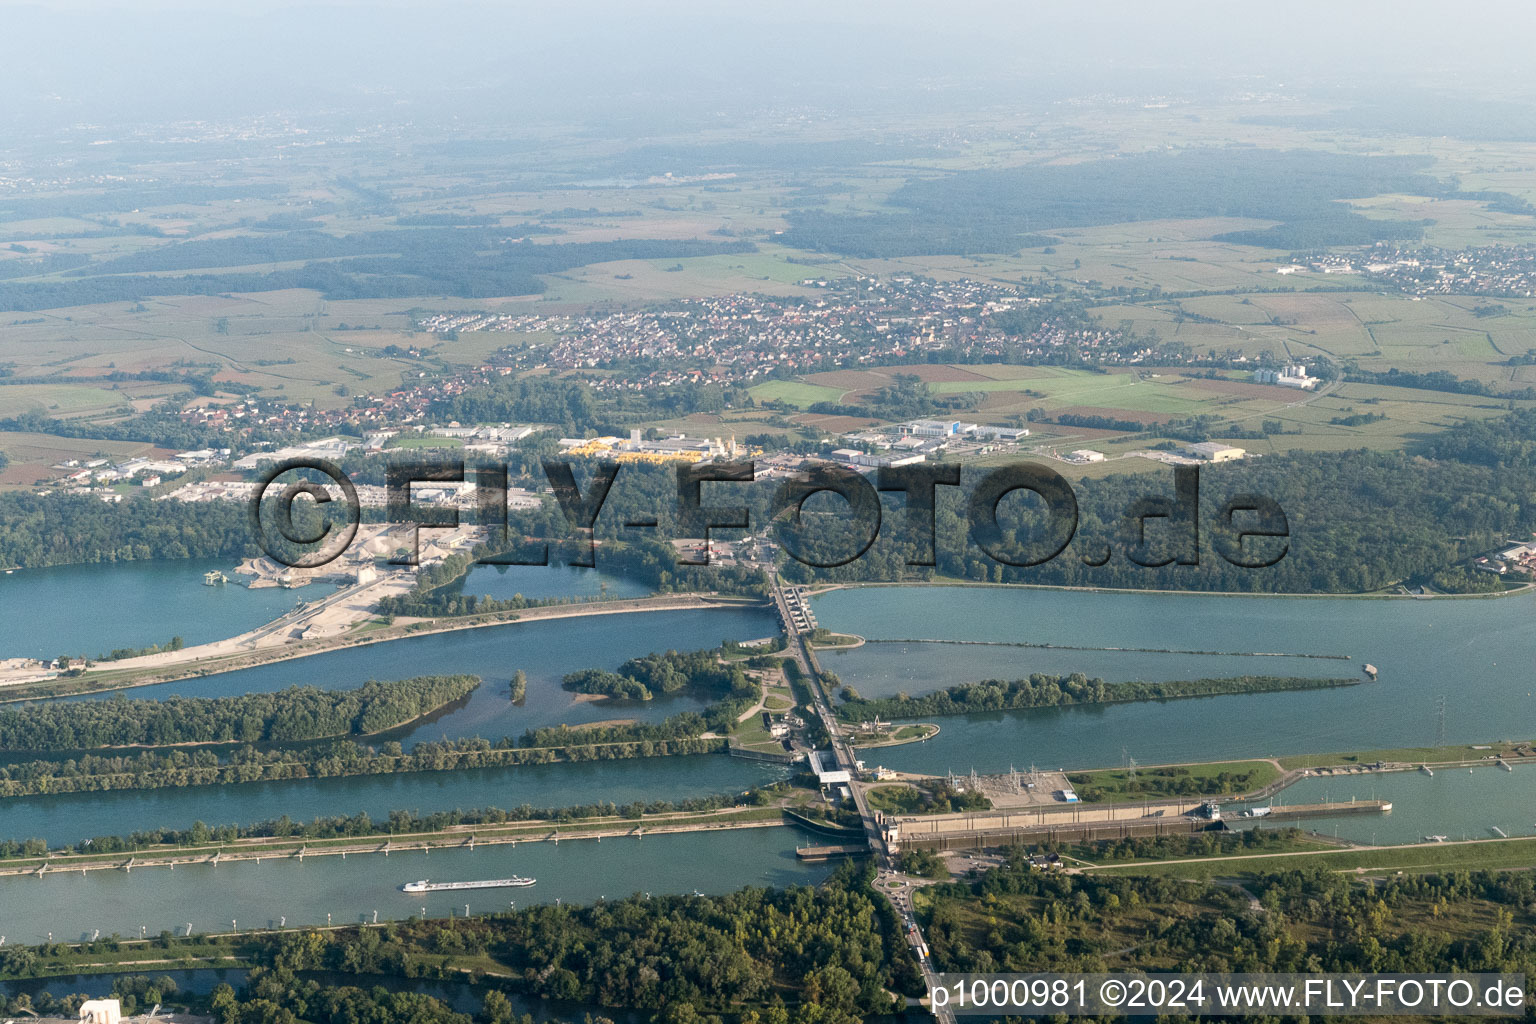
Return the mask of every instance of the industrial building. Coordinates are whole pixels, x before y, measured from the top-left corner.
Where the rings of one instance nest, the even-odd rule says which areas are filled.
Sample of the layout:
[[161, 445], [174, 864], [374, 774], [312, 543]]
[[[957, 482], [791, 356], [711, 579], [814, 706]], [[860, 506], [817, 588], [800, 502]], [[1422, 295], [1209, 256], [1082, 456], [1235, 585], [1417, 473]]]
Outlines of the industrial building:
[[810, 751], [808, 759], [808, 763], [816, 777], [819, 785], [823, 786], [848, 785], [851, 781], [851, 774], [846, 770], [836, 768], [836, 756], [830, 751]]
[[1286, 365], [1282, 370], [1262, 368], [1254, 372], [1254, 382], [1304, 390], [1314, 389], [1319, 382], [1319, 378], [1308, 375], [1306, 365], [1302, 364]]
[[605, 436], [587, 439], [577, 438], [561, 438], [558, 443], [567, 454], [582, 456], [616, 457], [617, 461], [674, 462], [697, 462], [720, 457], [735, 457], [739, 454], [750, 455], [761, 454], [760, 450], [743, 451], [733, 437], [727, 440], [720, 438], [693, 438], [680, 434], [658, 439], [645, 439], [639, 429], [634, 429], [628, 438]]
[[1243, 458], [1246, 454], [1246, 450], [1216, 442], [1201, 442], [1188, 445], [1186, 450], [1191, 457], [1205, 461], [1215, 463], [1238, 460]]
[[962, 424], [958, 421], [915, 420], [904, 425], [903, 429], [909, 434], [920, 437], [952, 437], [961, 433]]
[[1028, 428], [1007, 427], [988, 425], [981, 425], [974, 431], [977, 437], [1007, 442], [1016, 442], [1029, 436], [1030, 432]]
[[119, 1024], [121, 1017], [121, 1005], [119, 999], [92, 999], [82, 1002], [79, 1011], [79, 1018], [80, 1024]]
[[338, 461], [350, 450], [359, 446], [338, 436], [332, 436], [318, 440], [272, 450], [256, 452], [236, 461], [233, 465], [236, 470], [250, 471], [257, 469], [264, 463], [277, 463], [300, 459], [321, 459]]
[[874, 468], [882, 468], [895, 467], [923, 463], [926, 459], [926, 455], [919, 453], [895, 455], [872, 455], [859, 453], [851, 460], [855, 466]]

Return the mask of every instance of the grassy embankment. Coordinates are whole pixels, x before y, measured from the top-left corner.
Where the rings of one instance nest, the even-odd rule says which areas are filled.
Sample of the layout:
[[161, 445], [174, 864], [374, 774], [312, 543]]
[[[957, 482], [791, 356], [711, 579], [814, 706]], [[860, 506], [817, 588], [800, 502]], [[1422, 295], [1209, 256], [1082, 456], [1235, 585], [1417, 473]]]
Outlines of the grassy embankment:
[[1536, 837], [1476, 840], [1368, 848], [1355, 848], [1294, 853], [1284, 852], [1247, 856], [1177, 859], [1121, 864], [1099, 864], [1092, 871], [1167, 875], [1180, 878], [1202, 879], [1236, 877], [1313, 868], [1371, 874], [1413, 872], [1529, 869], [1536, 866]]
[[1107, 769], [1068, 773], [1067, 777], [1084, 803], [1118, 803], [1178, 797], [1226, 795], [1251, 792], [1276, 782], [1283, 774], [1273, 761], [1249, 760], [1166, 766], [1137, 767], [1133, 775], [1130, 769]]

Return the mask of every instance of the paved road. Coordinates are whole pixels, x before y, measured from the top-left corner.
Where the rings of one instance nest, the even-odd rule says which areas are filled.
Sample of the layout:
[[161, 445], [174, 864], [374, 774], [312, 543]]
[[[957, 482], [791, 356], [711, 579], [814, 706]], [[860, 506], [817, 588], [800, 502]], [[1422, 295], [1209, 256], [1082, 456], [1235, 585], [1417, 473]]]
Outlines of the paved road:
[[[927, 945], [915, 916], [911, 895], [913, 889], [925, 883], [905, 876], [897, 870], [874, 813], [869, 806], [861, 786], [856, 783], [849, 786], [877, 867], [874, 889], [891, 903], [904, 927], [907, 942], [919, 964], [927, 991], [932, 992], [939, 982], [930, 957], [926, 956]], [[774, 577], [773, 599], [788, 640], [788, 649], [806, 678], [816, 711], [826, 730], [837, 765], [857, 779], [856, 757], [843, 726], [834, 714], [827, 694], [821, 683], [819, 664], [813, 649], [796, 628], [790, 610], [791, 599], [781, 581]], [[955, 1024], [954, 1013], [947, 1007], [930, 1011], [944, 1024]]]

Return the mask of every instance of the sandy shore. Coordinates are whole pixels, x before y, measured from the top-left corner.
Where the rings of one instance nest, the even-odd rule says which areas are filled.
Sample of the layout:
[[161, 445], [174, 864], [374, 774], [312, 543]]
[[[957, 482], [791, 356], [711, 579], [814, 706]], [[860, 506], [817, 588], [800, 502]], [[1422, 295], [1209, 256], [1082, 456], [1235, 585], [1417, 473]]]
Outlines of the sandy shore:
[[[358, 630], [373, 617], [372, 605], [388, 591], [391, 581], [383, 580], [337, 592], [320, 607], [307, 608], [297, 620], [288, 615], [246, 634], [206, 644], [102, 665], [71, 681], [78, 684], [67, 692], [96, 692], [149, 685], [295, 659], [336, 650], [405, 638], [542, 620], [655, 611], [744, 607], [754, 604], [753, 600], [695, 593], [553, 605], [463, 619], [398, 619], [389, 626]], [[312, 613], [338, 612], [349, 607], [357, 618], [346, 632], [310, 638], [297, 638], [292, 634], [304, 631]], [[31, 699], [25, 684], [38, 681], [34, 675], [29, 678], [0, 678], [0, 688], [12, 688], [0, 702]], [[45, 681], [61, 682], [56, 675]]]

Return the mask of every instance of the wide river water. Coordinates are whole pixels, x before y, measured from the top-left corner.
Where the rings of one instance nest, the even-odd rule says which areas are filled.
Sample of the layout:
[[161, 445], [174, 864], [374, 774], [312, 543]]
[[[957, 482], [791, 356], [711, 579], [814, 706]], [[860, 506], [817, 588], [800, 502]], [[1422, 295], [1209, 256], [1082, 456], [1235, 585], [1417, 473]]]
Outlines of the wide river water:
[[[345, 923], [406, 918], [426, 908], [428, 916], [462, 915], [466, 902], [472, 914], [537, 903], [586, 902], [644, 892], [721, 894], [750, 885], [811, 884], [825, 877], [836, 865], [804, 865], [794, 855], [795, 846], [814, 842], [814, 836], [789, 827], [773, 827], [631, 838], [589, 839], [384, 854], [279, 859], [135, 869], [0, 878], [0, 933], [13, 943], [89, 938], [97, 928], [104, 935], [156, 935], [163, 929], [205, 931], [276, 927], [280, 925]], [[538, 879], [531, 888], [406, 894], [398, 887], [413, 880], [451, 881], [504, 878], [515, 874]]]
[[251, 590], [238, 582], [242, 577], [230, 575], [230, 582], [221, 586], [205, 586], [202, 576], [212, 569], [231, 574], [234, 566], [229, 560], [200, 559], [181, 561], [152, 561], [63, 566], [0, 572], [0, 659], [23, 657], [52, 659], [64, 654], [94, 657], [122, 647], [138, 648], [163, 643], [178, 635], [189, 645], [217, 640], [253, 629], [293, 608], [298, 600], [332, 592], [330, 586], [318, 583], [296, 591], [275, 587]]
[[[869, 759], [897, 769], [924, 772], [1004, 771], [1014, 766], [1083, 768], [1119, 765], [1125, 752], [1143, 765], [1434, 744], [1438, 728], [1437, 700], [1446, 697], [1445, 736], [1450, 743], [1531, 737], [1536, 714], [1536, 595], [1457, 600], [1249, 597], [1078, 592], [1001, 588], [931, 586], [844, 589], [814, 599], [820, 625], [882, 641], [825, 656], [822, 664], [862, 694], [927, 692], [959, 682], [1078, 671], [1112, 681], [1215, 677], [1241, 674], [1360, 677], [1363, 663], [1377, 665], [1380, 681], [1336, 689], [944, 717], [940, 735], [925, 743], [869, 751]], [[1075, 650], [912, 642], [931, 638], [1061, 645]], [[1213, 654], [1167, 654], [1103, 650], [1109, 647], [1221, 652]], [[1259, 654], [1346, 655], [1350, 660], [1255, 656]]]
[[[865, 695], [924, 692], [970, 680], [1078, 671], [1116, 681], [1256, 674], [1358, 677], [1365, 661], [1380, 667], [1380, 681], [1339, 689], [943, 718], [941, 735], [926, 743], [869, 751], [870, 762], [923, 772], [1115, 765], [1124, 752], [1147, 764], [1429, 744], [1439, 728], [1436, 701], [1446, 696], [1445, 735], [1453, 743], [1529, 737], [1536, 692], [1536, 597], [1421, 601], [1098, 593], [967, 587], [843, 589], [815, 599], [820, 623], [876, 641], [855, 650], [826, 654], [825, 665]], [[15, 940], [185, 925], [189, 912], [197, 929], [274, 922], [404, 916], [422, 906], [394, 889], [411, 878], [487, 877], [513, 872], [538, 876], [540, 885], [505, 899], [590, 899], [636, 891], [720, 891], [751, 883], [819, 878], [792, 858], [798, 832], [762, 829], [672, 837], [374, 857], [93, 873], [84, 876], [0, 879], [0, 932]], [[688, 697], [626, 705], [575, 702], [558, 684], [562, 674], [668, 648], [688, 650], [773, 634], [777, 626], [766, 610], [730, 609], [626, 614], [530, 622], [395, 641], [237, 672], [132, 690], [131, 698], [234, 694], [307, 683], [331, 688], [427, 673], [475, 672], [487, 683], [461, 707], [405, 733], [406, 743], [446, 736], [514, 736], [531, 727], [619, 718], [654, 720], [695, 705]], [[521, 805], [549, 806], [650, 797], [672, 799], [737, 790], [779, 777], [782, 770], [719, 756], [698, 757], [23, 799], [0, 802], [0, 837], [44, 836], [55, 843], [140, 828], [356, 813]], [[1307, 825], [1362, 841], [1401, 842], [1429, 834], [1484, 836], [1496, 824], [1512, 836], [1536, 831], [1536, 769], [1310, 779], [1279, 797], [1285, 802], [1377, 796], [1397, 803], [1392, 815], [1326, 819]], [[47, 648], [151, 642], [177, 631], [194, 640], [197, 615], [138, 624], [111, 596], [191, 581], [197, 600], [212, 599], [196, 567], [96, 566], [77, 581], [63, 630], [44, 629]], [[465, 589], [502, 595], [591, 594], [597, 578], [574, 570], [534, 570], [554, 577], [479, 571]], [[527, 702], [513, 706], [505, 686], [518, 668], [529, 674]], [[39, 625], [16, 627], [10, 635], [34, 641]], [[619, 579], [606, 592], [627, 597], [631, 584]], [[940, 643], [935, 640], [992, 641], [1024, 646]], [[502, 895], [471, 892], [470, 907]]]
[[[297, 685], [336, 689], [356, 687], [371, 679], [397, 679], [423, 675], [469, 673], [481, 676], [484, 682], [463, 705], [395, 735], [409, 746], [415, 741], [478, 736], [492, 739], [520, 735], [529, 728], [620, 719], [657, 721], [681, 711], [705, 707], [710, 701], [684, 694], [641, 702], [582, 701], [559, 685], [564, 674], [586, 667], [614, 669], [630, 658], [671, 648], [685, 651], [717, 646], [725, 639], [744, 640], [772, 635], [777, 628], [772, 614], [760, 608], [725, 608], [627, 613], [541, 620], [420, 636], [335, 651], [253, 668], [131, 689], [125, 693], [134, 699], [160, 699], [170, 695], [217, 697], [278, 690]], [[510, 701], [510, 681], [517, 670], [525, 671], [528, 681], [524, 703]], [[122, 691], [66, 699], [111, 699]]]

